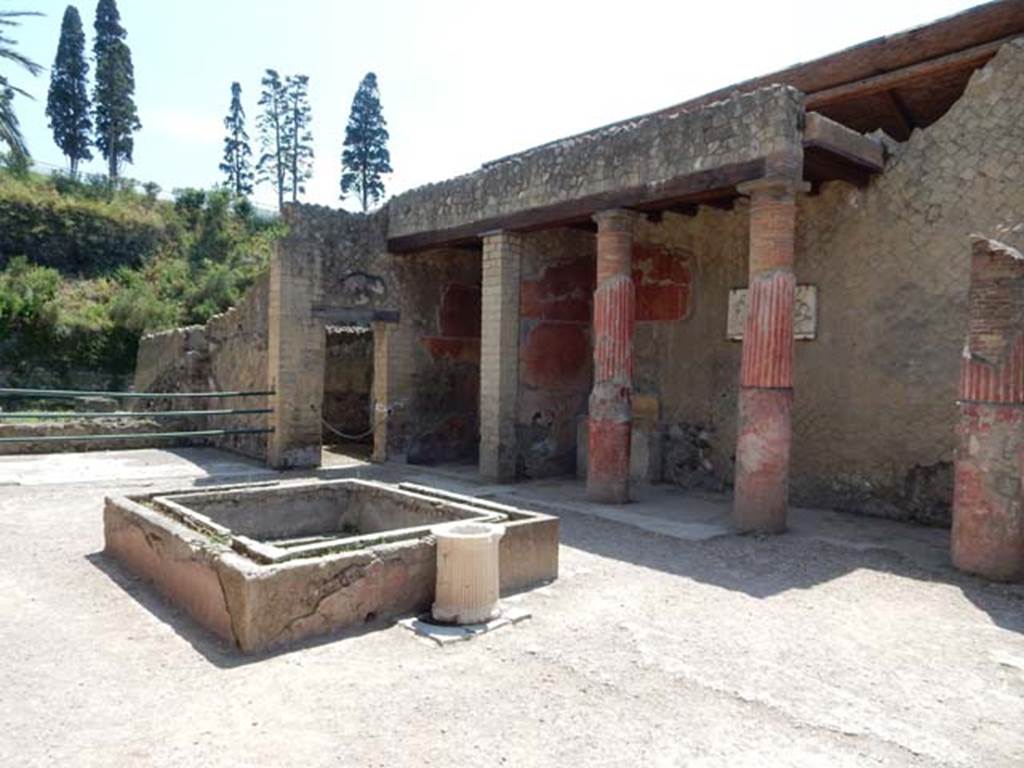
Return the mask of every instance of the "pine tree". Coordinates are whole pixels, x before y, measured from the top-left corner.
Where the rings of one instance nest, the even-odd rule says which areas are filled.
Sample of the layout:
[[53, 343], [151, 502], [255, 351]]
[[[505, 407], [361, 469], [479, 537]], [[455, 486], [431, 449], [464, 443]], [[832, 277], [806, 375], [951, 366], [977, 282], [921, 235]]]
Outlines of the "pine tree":
[[126, 32], [122, 26], [115, 0], [99, 0], [96, 10], [94, 52], [96, 67], [96, 77], [93, 100], [94, 104], [95, 144], [103, 157], [107, 159], [110, 179], [116, 179], [121, 162], [131, 162], [134, 145], [133, 132], [141, 128], [133, 98], [134, 90], [134, 75], [130, 49], [125, 42]]
[[76, 175], [80, 161], [92, 159], [90, 136], [92, 126], [87, 86], [88, 65], [85, 58], [85, 38], [78, 10], [74, 5], [68, 5], [64, 13], [58, 47], [51, 75], [46, 112], [55, 142], [68, 159], [72, 175]]
[[368, 210], [369, 205], [383, 199], [385, 188], [381, 176], [392, 172], [387, 144], [389, 136], [382, 114], [376, 77], [371, 71], [364, 77], [354, 97], [347, 127], [342, 156], [341, 199], [351, 192], [358, 194], [364, 213]]
[[287, 97], [285, 86], [276, 70], [267, 69], [261, 83], [263, 88], [258, 104], [262, 109], [257, 121], [262, 152], [256, 167], [257, 180], [272, 183], [277, 191], [279, 211], [283, 206], [287, 173], [287, 165], [285, 137], [285, 114], [287, 110]]
[[285, 83], [285, 93], [286, 105], [283, 123], [283, 130], [286, 164], [286, 181], [291, 187], [292, 202], [297, 202], [299, 193], [305, 194], [304, 182], [312, 177], [313, 158], [312, 135], [310, 128], [311, 118], [311, 109], [308, 99], [308, 77], [304, 75], [287, 76]]
[[[10, 152], [12, 161], [17, 164], [27, 164], [28, 153], [13, 106], [13, 101], [16, 93], [32, 99], [26, 91], [10, 83], [6, 76], [0, 74], [0, 142], [6, 144]], [[36, 12], [0, 11], [0, 60], [17, 64], [35, 77], [43, 68], [16, 50], [14, 40], [6, 36], [7, 28], [20, 26], [17, 17], [42, 15]]]
[[224, 161], [219, 168], [228, 176], [226, 185], [237, 197], [243, 197], [252, 193], [253, 185], [253, 175], [250, 158], [252, 153], [249, 143], [249, 137], [245, 129], [245, 114], [241, 102], [241, 85], [234, 81], [231, 86], [232, 97], [228, 114], [224, 121], [227, 134], [224, 140]]

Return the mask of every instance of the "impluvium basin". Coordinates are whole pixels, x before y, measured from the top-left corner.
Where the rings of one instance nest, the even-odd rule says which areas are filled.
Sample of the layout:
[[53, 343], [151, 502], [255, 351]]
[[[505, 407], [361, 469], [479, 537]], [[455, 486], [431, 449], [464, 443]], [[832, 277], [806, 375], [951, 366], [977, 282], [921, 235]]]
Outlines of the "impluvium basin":
[[499, 549], [499, 584], [502, 595], [558, 578], [558, 518], [407, 483], [396, 486], [364, 480], [347, 479], [327, 482], [273, 483], [107, 498], [104, 511], [105, 552], [135, 573], [152, 581], [169, 600], [185, 609], [197, 621], [246, 653], [266, 650], [302, 639], [364, 624], [368, 621], [428, 610], [435, 598], [436, 540], [430, 530], [441, 523], [490, 523], [504, 526]]

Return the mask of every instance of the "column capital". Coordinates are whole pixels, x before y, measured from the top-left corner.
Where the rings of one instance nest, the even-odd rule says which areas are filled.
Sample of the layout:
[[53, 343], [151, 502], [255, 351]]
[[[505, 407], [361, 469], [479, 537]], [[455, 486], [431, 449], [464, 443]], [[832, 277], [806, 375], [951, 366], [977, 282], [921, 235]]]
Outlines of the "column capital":
[[601, 229], [627, 230], [631, 231], [636, 221], [640, 218], [640, 214], [634, 211], [623, 208], [613, 208], [599, 211], [592, 214], [591, 218]]
[[799, 193], [810, 191], [810, 184], [797, 178], [786, 176], [766, 176], [737, 184], [736, 189], [741, 195], [751, 196], [757, 193], [765, 193], [776, 197], [793, 196]]

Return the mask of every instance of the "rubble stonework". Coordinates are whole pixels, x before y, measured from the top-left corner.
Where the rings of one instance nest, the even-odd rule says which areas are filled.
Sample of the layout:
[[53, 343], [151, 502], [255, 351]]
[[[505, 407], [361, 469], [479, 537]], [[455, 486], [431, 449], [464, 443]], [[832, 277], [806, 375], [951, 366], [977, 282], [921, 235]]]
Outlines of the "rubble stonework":
[[[203, 326], [192, 326], [146, 335], [140, 340], [133, 389], [141, 392], [264, 391], [267, 385], [268, 301], [269, 275], [262, 275], [235, 307], [213, 317]], [[265, 414], [237, 416], [212, 424], [201, 417], [190, 418], [178, 423], [163, 422], [162, 427], [189, 430], [229, 427], [266, 428], [270, 422]], [[267, 436], [263, 434], [245, 434], [211, 438], [208, 443], [260, 459], [267, 456]], [[266, 408], [270, 401], [266, 396], [219, 400], [216, 408]], [[194, 407], [200, 409], [210, 407], [208, 403], [197, 397], [198, 402], [168, 401], [150, 403], [149, 409]]]
[[[758, 410], [791, 437], [788, 492], [795, 503], [949, 523], [956, 392], [968, 273], [961, 247], [970, 232], [987, 231], [1019, 249], [1024, 230], [1014, 230], [1024, 209], [1024, 41], [1005, 44], [945, 114], [901, 144], [887, 139], [885, 171], [862, 179], [863, 186], [827, 180], [796, 200], [791, 266], [800, 283], [817, 289], [817, 337], [797, 341], [792, 356], [767, 353], [785, 331], [740, 343], [727, 338], [728, 292], [750, 287], [751, 217], [759, 209], [745, 198], [691, 202], [687, 195], [771, 176], [799, 177], [805, 99], [791, 88], [771, 87], [697, 107], [660, 113], [540, 147], [487, 165], [472, 174], [404, 193], [370, 217], [296, 205], [289, 209], [290, 236], [279, 247], [279, 279], [270, 281], [269, 379], [277, 388], [274, 441], [312, 462], [319, 420], [323, 325], [338, 314], [368, 318], [374, 329], [375, 456], [427, 461], [469, 460], [483, 444], [485, 462], [500, 456], [498, 477], [539, 477], [572, 472], [581, 440], [576, 427], [595, 376], [592, 320], [596, 245], [590, 215], [619, 206], [644, 208], [635, 225], [629, 271], [636, 300], [630, 384], [645, 413], [631, 417], [631, 476], [710, 488], [734, 483], [741, 374], [750, 399], [776, 398], [795, 383], [788, 430], [778, 403]], [[484, 235], [503, 227], [521, 246], [518, 281], [506, 271], [482, 271]], [[509, 300], [518, 291], [518, 338], [509, 336]], [[764, 284], [768, 300], [785, 295], [776, 275]], [[475, 332], [465, 321], [474, 310], [481, 320]], [[671, 200], [652, 212], [647, 203]]]
[[774, 86], [731, 97], [698, 110], [644, 117], [583, 136], [555, 142], [490, 164], [476, 172], [400, 194], [389, 203], [388, 238], [397, 238], [425, 231], [448, 230], [526, 211], [629, 189], [638, 189], [638, 201], [646, 188], [655, 193], [661, 183], [699, 173], [750, 165], [749, 178], [765, 175], [767, 157], [774, 172], [799, 169], [803, 95], [790, 87]]

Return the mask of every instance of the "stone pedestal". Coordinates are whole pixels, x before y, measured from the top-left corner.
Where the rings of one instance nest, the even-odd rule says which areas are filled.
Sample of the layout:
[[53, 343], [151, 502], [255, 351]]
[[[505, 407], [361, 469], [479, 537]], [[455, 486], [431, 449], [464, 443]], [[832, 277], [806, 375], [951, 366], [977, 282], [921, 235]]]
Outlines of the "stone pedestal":
[[635, 298], [631, 272], [631, 253], [635, 213], [623, 210], [609, 210], [593, 216], [598, 225], [597, 244], [597, 282], [594, 297], [593, 333], [594, 341], [594, 385], [589, 401], [587, 496], [592, 501], [604, 503], [625, 503], [629, 497], [633, 333], [635, 321]]
[[740, 384], [733, 523], [741, 532], [778, 533], [785, 529], [787, 515], [793, 390], [792, 375], [794, 349], [793, 316], [796, 283], [793, 268], [796, 193], [806, 188], [801, 182], [785, 177], [761, 179], [741, 185], [738, 190], [750, 197], [750, 242], [748, 310], [743, 342]]
[[962, 363], [959, 397], [960, 419], [958, 429], [951, 552], [955, 567], [998, 581], [1024, 581], [1024, 496], [1021, 485], [1024, 456], [1024, 260], [1020, 252], [985, 238], [974, 238], [968, 306], [968, 336]]

